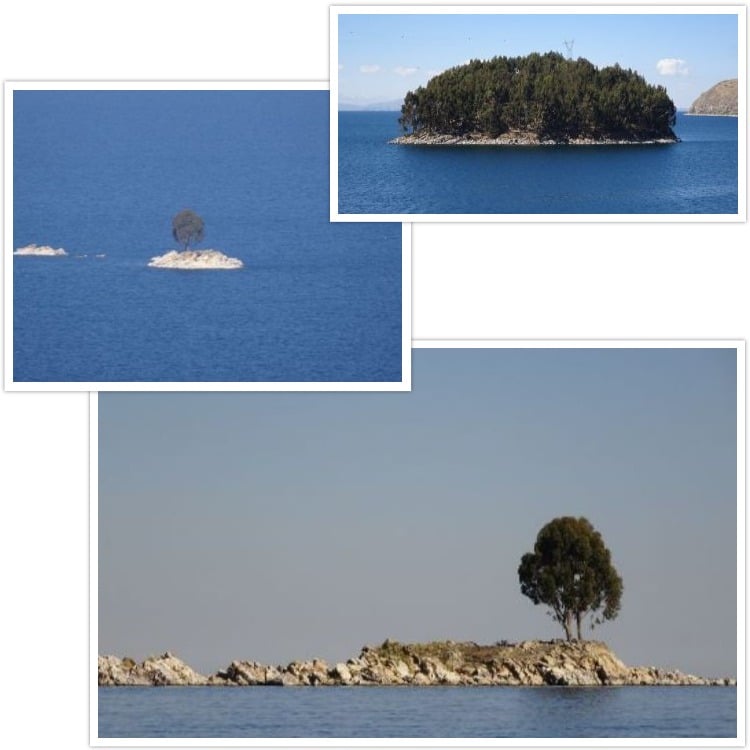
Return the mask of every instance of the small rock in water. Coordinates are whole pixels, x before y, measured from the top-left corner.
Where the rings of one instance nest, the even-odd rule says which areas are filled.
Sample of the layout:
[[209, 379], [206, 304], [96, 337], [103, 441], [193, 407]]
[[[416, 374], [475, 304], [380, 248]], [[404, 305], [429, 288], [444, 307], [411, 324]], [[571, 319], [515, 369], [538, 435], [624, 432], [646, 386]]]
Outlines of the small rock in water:
[[16, 255], [50, 256], [66, 256], [68, 253], [62, 248], [55, 249], [50, 246], [38, 246], [34, 244], [32, 244], [16, 249], [13, 254]]
[[187, 270], [239, 269], [244, 265], [240, 259], [232, 258], [217, 250], [180, 251], [172, 250], [160, 256], [153, 257], [148, 264], [149, 267], [158, 268], [167, 268]]

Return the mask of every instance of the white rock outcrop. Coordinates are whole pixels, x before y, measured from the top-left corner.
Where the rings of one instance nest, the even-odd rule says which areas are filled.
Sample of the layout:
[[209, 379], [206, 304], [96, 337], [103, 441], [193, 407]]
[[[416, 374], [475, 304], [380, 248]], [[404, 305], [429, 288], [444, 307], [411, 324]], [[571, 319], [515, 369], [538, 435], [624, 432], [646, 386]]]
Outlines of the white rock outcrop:
[[164, 655], [150, 657], [140, 664], [127, 657], [121, 658], [114, 656], [98, 656], [98, 684], [103, 686], [122, 685], [142, 685], [154, 686], [177, 685], [188, 685], [192, 686], [209, 684], [207, 678], [196, 672], [187, 664], [167, 651]]
[[239, 269], [243, 267], [243, 262], [236, 258], [232, 258], [217, 250], [178, 251], [172, 250], [160, 256], [154, 256], [147, 265], [154, 268], [165, 268], [185, 270], [226, 270]]
[[56, 249], [50, 246], [40, 246], [33, 244], [32, 244], [16, 249], [13, 254], [23, 256], [33, 255], [34, 256], [65, 256], [69, 254], [62, 248], [58, 248]]
[[526, 641], [516, 644], [504, 642], [490, 646], [450, 641], [410, 644], [387, 640], [379, 647], [365, 646], [358, 657], [329, 667], [325, 661], [318, 659], [292, 662], [286, 666], [272, 666], [252, 661], [233, 661], [228, 668], [208, 677], [196, 673], [186, 664], [170, 653], [148, 659], [139, 665], [133, 659], [108, 656], [99, 656], [99, 685], [170, 685], [275, 686], [396, 685], [430, 686], [441, 685], [528, 686], [712, 685], [719, 686], [737, 685], [733, 678], [707, 678], [654, 667], [627, 667], [604, 643], [593, 641]]

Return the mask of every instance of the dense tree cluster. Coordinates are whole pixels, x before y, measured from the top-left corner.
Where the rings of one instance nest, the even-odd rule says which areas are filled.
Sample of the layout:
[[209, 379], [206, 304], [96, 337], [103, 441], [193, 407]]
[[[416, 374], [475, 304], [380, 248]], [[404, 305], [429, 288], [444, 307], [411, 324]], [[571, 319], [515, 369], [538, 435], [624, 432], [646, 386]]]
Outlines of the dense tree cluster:
[[473, 60], [468, 64], [452, 68], [432, 78], [426, 85], [406, 94], [399, 121], [405, 131], [460, 135], [480, 133], [498, 136], [509, 131], [533, 132], [543, 138], [562, 140], [573, 138], [620, 138], [625, 139], [672, 138], [676, 110], [664, 87], [651, 85], [639, 74], [616, 65], [599, 69], [586, 59], [568, 60], [558, 53], [550, 52], [545, 54], [534, 53], [524, 57], [496, 57], [487, 61]]

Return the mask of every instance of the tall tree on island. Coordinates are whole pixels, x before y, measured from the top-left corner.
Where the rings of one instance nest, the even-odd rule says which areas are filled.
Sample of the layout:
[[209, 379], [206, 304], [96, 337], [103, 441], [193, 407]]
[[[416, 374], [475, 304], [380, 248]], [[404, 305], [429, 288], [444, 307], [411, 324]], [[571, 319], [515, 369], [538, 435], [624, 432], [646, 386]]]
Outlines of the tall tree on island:
[[523, 555], [518, 571], [522, 594], [530, 598], [535, 605], [544, 604], [551, 608], [549, 613], [563, 628], [568, 641], [572, 640], [574, 622], [578, 639], [582, 638], [582, 621], [587, 613], [591, 613], [591, 627], [616, 617], [619, 612], [623, 588], [622, 580], [611, 562], [611, 555], [601, 536], [586, 518], [562, 517], [552, 520], [539, 531], [534, 547], [534, 551]]
[[183, 245], [183, 249], [187, 250], [191, 242], [200, 242], [204, 237], [204, 222], [196, 213], [188, 209], [181, 211], [172, 218], [172, 229], [173, 239]]

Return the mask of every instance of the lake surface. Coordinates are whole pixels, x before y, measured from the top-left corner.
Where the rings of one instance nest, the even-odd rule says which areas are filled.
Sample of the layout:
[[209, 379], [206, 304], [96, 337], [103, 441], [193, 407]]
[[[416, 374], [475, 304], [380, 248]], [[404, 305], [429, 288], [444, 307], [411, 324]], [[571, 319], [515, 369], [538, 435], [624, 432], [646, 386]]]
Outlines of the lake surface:
[[133, 688], [98, 688], [99, 737], [481, 737], [504, 738], [535, 737], [736, 737], [736, 688], [671, 687], [555, 688], [440, 687], [431, 688], [383, 687], [285, 688]]
[[[14, 95], [13, 247], [33, 244], [65, 248], [69, 257], [13, 257], [13, 376], [15, 381], [359, 381], [398, 382], [402, 377], [402, 253], [400, 224], [330, 224], [329, 219], [329, 116], [327, 91], [109, 91], [105, 92], [17, 91]], [[205, 239], [198, 247], [218, 249], [245, 262], [244, 269], [229, 271], [181, 271], [147, 268], [149, 258], [177, 247], [171, 233], [172, 216], [189, 207], [205, 220]]]
[[339, 213], [353, 214], [738, 214], [738, 118], [678, 115], [675, 131], [682, 142], [664, 145], [509, 147], [395, 146], [387, 141], [401, 133], [396, 112], [339, 112]]

